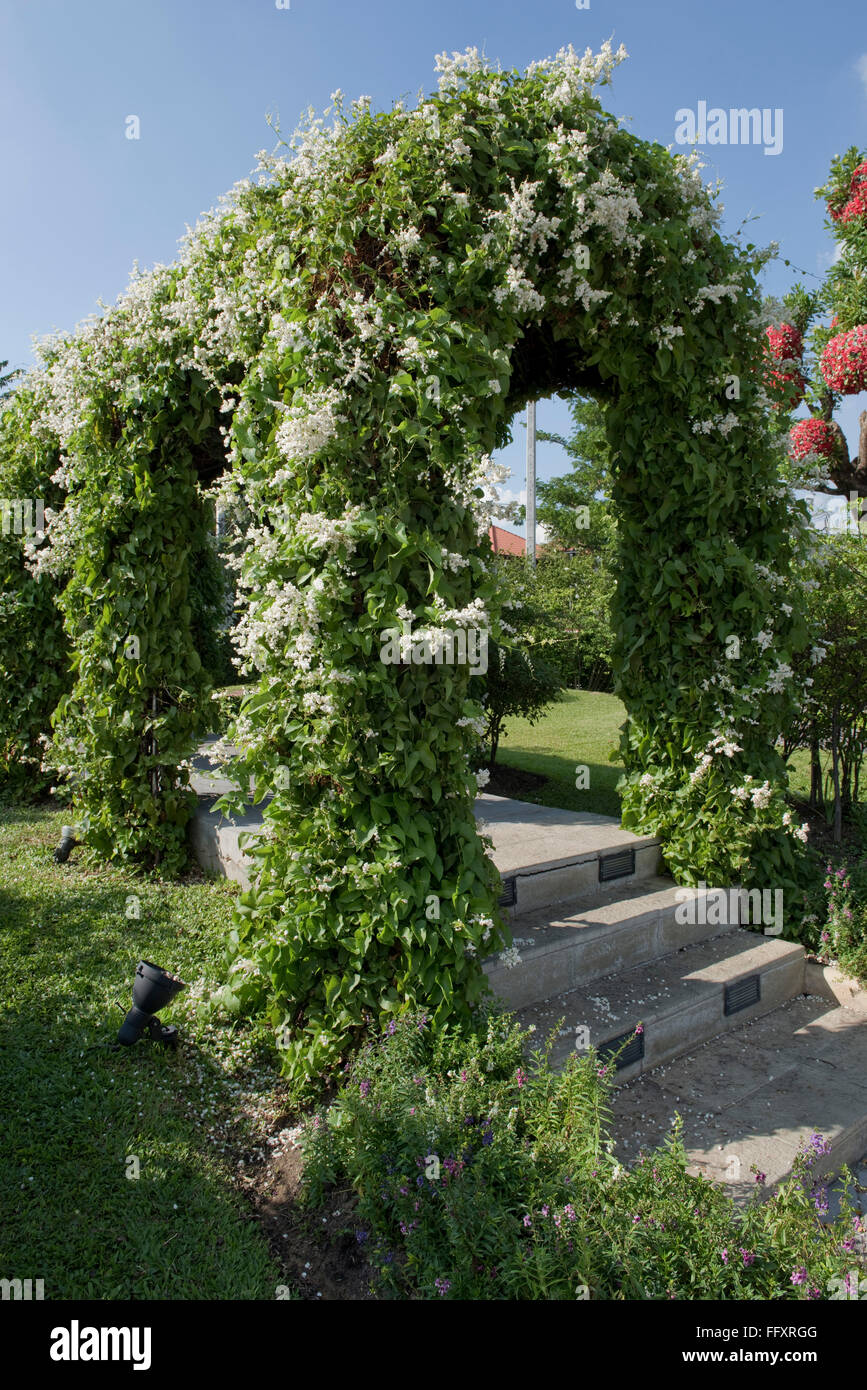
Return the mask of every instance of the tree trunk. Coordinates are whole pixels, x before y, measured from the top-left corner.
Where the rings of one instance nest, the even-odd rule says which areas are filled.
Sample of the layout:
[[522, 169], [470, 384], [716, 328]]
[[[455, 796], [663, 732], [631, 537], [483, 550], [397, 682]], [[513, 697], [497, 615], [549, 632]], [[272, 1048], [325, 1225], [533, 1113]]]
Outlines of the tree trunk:
[[832, 771], [834, 790], [834, 823], [833, 838], [835, 843], [839, 844], [842, 839], [842, 806], [840, 794], [839, 759], [838, 745], [839, 733], [839, 710], [835, 707], [832, 717], [832, 729], [831, 733], [832, 751]]
[[819, 744], [816, 722], [813, 720], [810, 731], [810, 761], [811, 765], [810, 806], [812, 810], [823, 809], [824, 803], [822, 792], [822, 777]]
[[[816, 490], [832, 495], [842, 495], [848, 499], [850, 492], [860, 498], [867, 498], [867, 411], [862, 411], [859, 418], [859, 442], [857, 455], [849, 461], [848, 447], [840, 426], [828, 416], [825, 417], [837, 436], [840, 448], [839, 455], [831, 465], [829, 470], [833, 485], [828, 484]], [[867, 522], [862, 522], [862, 526], [867, 530]]]
[[502, 719], [493, 719], [491, 725], [491, 732], [490, 736], [491, 746], [490, 769], [493, 773], [493, 768], [496, 761], [501, 730]]

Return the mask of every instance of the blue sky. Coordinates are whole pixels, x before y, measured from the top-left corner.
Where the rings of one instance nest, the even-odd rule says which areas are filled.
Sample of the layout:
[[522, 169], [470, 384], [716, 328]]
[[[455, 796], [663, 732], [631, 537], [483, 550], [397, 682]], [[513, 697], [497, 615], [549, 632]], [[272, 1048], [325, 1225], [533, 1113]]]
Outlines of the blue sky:
[[[830, 158], [852, 144], [867, 146], [867, 20], [862, 0], [735, 0], [713, 5], [686, 0], [592, 0], [581, 10], [573, 0], [365, 0], [289, 0], [289, 9], [267, 0], [0, 0], [0, 147], [7, 195], [0, 239], [0, 356], [25, 367], [32, 360], [30, 337], [73, 325], [124, 289], [132, 265], [172, 260], [183, 228], [254, 167], [256, 151], [275, 142], [264, 117], [274, 111], [288, 134], [308, 105], [322, 111], [338, 87], [350, 98], [366, 92], [379, 108], [435, 87], [434, 54], [476, 46], [494, 63], [522, 68], [570, 43], [581, 50], [611, 37], [630, 52], [604, 98], [640, 137], [673, 143], [678, 109], [754, 107], [784, 112], [781, 153], [765, 155], [762, 145], [704, 145], [705, 178], [723, 178], [726, 231], [753, 216], [751, 240], [776, 241], [795, 266], [821, 277], [834, 249], [812, 189], [825, 179]], [[562, 433], [568, 422], [562, 402], [541, 402], [537, 426]], [[854, 453], [863, 397], [849, 399], [839, 417]], [[522, 485], [524, 432], [516, 420], [514, 443], [504, 456], [514, 469], [512, 488]], [[562, 450], [542, 444], [537, 457], [541, 479], [564, 471]], [[766, 275], [767, 293], [783, 294], [795, 272], [777, 264]], [[126, 120], [139, 117], [140, 139], [126, 139]]]

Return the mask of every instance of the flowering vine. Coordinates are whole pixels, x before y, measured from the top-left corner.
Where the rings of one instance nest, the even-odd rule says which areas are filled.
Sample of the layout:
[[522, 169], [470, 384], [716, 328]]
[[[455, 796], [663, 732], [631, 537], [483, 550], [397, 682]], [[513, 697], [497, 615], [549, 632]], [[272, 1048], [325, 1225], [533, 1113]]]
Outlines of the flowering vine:
[[[135, 277], [126, 296], [78, 334], [49, 343], [31, 387], [42, 403], [31, 424], [58, 454], [65, 502], [30, 562], [56, 574], [76, 679], [56, 714], [55, 756], [71, 774], [90, 842], [107, 853], [179, 863], [193, 803], [184, 763], [204, 728], [209, 691], [193, 641], [188, 586], [211, 523], [206, 491], [220, 474], [219, 503], [250, 519], [238, 555], [237, 656], [253, 682], [232, 733], [241, 750], [233, 771], [264, 808], [251, 889], [240, 898], [223, 999], [231, 1008], [267, 1010], [288, 1074], [301, 1084], [339, 1062], [371, 1023], [422, 1005], [437, 1026], [470, 1010], [485, 990], [481, 958], [504, 943], [495, 908], [497, 877], [474, 826], [471, 760], [481, 716], [482, 671], [468, 660], [439, 659], [502, 633], [486, 541], [492, 455], [524, 402], [559, 389], [590, 389], [606, 399], [621, 550], [615, 674], [626, 707], [624, 825], [659, 829], [669, 865], [683, 878], [787, 879], [795, 861], [774, 737], [795, 690], [791, 660], [805, 638], [797, 610], [776, 600], [796, 552], [797, 508], [778, 478], [762, 381], [765, 340], [756, 316], [758, 255], [725, 242], [716, 230], [721, 213], [694, 160], [637, 139], [606, 112], [595, 93], [626, 53], [566, 51], [521, 73], [490, 70], [475, 51], [439, 58], [439, 91], [415, 108], [379, 113], [334, 94], [331, 126], [315, 118], [295, 137], [292, 157], [261, 155], [258, 174], [188, 236], [177, 264]], [[774, 613], [773, 645], [759, 643]]]

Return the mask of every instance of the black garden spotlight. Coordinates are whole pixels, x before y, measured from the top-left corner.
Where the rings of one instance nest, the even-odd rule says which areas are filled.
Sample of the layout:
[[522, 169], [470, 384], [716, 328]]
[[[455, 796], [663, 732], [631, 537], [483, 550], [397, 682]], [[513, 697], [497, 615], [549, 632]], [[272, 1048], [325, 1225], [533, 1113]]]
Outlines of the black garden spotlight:
[[177, 1026], [163, 1025], [155, 1015], [167, 1005], [186, 985], [179, 977], [150, 962], [140, 960], [137, 965], [133, 989], [133, 1006], [126, 1015], [117, 1035], [117, 1043], [124, 1046], [132, 1046], [146, 1031], [152, 1039], [172, 1047], [177, 1047], [178, 1033]]
[[60, 844], [54, 851], [54, 859], [56, 863], [61, 864], [65, 863], [68, 859], [72, 849], [79, 843], [75, 836], [76, 826], [63, 825], [61, 829], [61, 840]]
[[84, 843], [89, 829], [90, 816], [86, 813], [82, 820], [76, 825], [62, 825], [61, 830], [61, 841], [59, 846], [54, 850], [53, 855], [55, 862], [59, 864], [66, 863], [73, 848]]

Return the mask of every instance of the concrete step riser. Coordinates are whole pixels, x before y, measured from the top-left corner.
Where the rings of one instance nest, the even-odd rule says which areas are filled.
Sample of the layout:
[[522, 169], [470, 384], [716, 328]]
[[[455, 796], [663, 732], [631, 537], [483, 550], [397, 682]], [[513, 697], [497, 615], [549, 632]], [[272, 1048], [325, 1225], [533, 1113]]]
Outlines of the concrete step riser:
[[215, 815], [207, 816], [201, 812], [191, 821], [190, 837], [193, 855], [205, 873], [238, 882], [243, 889], [249, 889], [251, 861], [239, 845], [239, 835], [246, 829], [248, 833], [262, 828], [251, 821], [249, 825], [237, 827], [228, 823], [219, 825]]
[[616, 886], [626, 886], [656, 876], [661, 852], [657, 843], [650, 843], [635, 848], [635, 871], [613, 881], [600, 881], [600, 858], [605, 859], [605, 853], [585, 858], [578, 862], [527, 872], [519, 871], [504, 876], [504, 888], [513, 882], [515, 901], [511, 904], [500, 908], [501, 914], [511, 922], [527, 913], [558, 905], [580, 897], [586, 901], [602, 894]]
[[640, 914], [615, 928], [575, 930], [568, 941], [539, 949], [520, 950], [521, 965], [508, 968], [493, 960], [484, 966], [491, 987], [509, 1008], [518, 1009], [542, 1001], [567, 990], [580, 988], [606, 976], [630, 970], [693, 943], [736, 930], [735, 925], [727, 926], [681, 923], [676, 920], [677, 906], [673, 905], [654, 914]]
[[[793, 951], [780, 959], [743, 974], [740, 978], [755, 974], [760, 975], [760, 997], [757, 1002], [730, 1015], [725, 1015], [725, 988], [739, 979], [737, 972], [717, 984], [705, 981], [698, 998], [683, 1002], [669, 1011], [650, 1004], [645, 1009], [637, 1002], [633, 1017], [619, 1016], [615, 1024], [591, 1028], [589, 1042], [596, 1049], [633, 1030], [641, 1022], [644, 1026], [644, 1056], [617, 1071], [615, 1084], [622, 1085], [648, 1071], [694, 1051], [704, 1043], [774, 1010], [803, 992], [805, 965], [804, 953]], [[562, 1002], [565, 1037], [556, 1041], [550, 1058], [556, 1068], [564, 1066], [575, 1047], [575, 1030], [586, 1021], [577, 1017], [583, 996], [578, 996], [570, 1011], [568, 995]], [[553, 1027], [562, 1001], [552, 998], [549, 1023]], [[655, 992], [650, 984], [648, 994]]]
[[647, 1071], [693, 1051], [704, 1043], [749, 1021], [771, 1012], [803, 991], [804, 960], [795, 958], [759, 972], [761, 977], [761, 997], [757, 1003], [728, 1016], [724, 1013], [724, 986], [720, 986], [715, 995], [666, 1017], [655, 1019], [645, 1028], [645, 1057], [631, 1066], [621, 1069], [617, 1075], [617, 1085], [622, 1084]]

